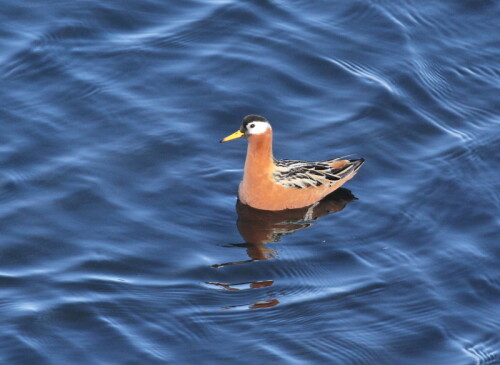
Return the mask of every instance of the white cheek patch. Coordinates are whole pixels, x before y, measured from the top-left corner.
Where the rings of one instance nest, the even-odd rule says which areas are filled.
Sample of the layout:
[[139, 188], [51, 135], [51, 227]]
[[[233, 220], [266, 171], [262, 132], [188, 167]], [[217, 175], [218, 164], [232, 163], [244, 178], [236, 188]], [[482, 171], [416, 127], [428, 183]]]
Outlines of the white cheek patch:
[[[271, 127], [269, 123], [265, 122], [261, 122], [255, 121], [257, 122], [253, 122], [247, 125], [247, 129], [249, 133], [249, 134], [253, 135], [256, 134], [260, 134], [264, 133], [269, 129], [271, 129]], [[252, 128], [250, 127], [253, 123], [254, 127]]]

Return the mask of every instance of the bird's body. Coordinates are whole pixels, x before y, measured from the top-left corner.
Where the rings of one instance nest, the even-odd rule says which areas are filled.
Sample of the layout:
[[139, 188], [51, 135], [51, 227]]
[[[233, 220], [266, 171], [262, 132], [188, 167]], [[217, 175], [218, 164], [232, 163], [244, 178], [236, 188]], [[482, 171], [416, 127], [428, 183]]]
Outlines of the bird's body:
[[337, 189], [354, 176], [363, 163], [365, 159], [345, 159], [339, 158], [317, 162], [313, 162], [294, 160], [275, 160], [272, 151], [272, 128], [265, 118], [254, 115], [250, 115], [244, 118], [242, 126], [240, 130], [222, 140], [223, 142], [239, 137], [246, 136], [248, 140], [248, 146], [243, 178], [239, 187], [239, 198], [241, 202], [257, 209], [270, 210], [296, 209], [310, 205], [320, 200]]

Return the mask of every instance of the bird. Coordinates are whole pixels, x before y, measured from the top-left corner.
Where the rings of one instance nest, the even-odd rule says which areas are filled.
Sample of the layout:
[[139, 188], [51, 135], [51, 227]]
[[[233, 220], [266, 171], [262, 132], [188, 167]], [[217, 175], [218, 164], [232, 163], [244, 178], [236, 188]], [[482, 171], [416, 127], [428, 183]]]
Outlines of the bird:
[[275, 211], [307, 207], [319, 201], [340, 187], [349, 180], [353, 178], [364, 162], [364, 158], [354, 159], [347, 159], [350, 155], [323, 161], [279, 160], [274, 158], [272, 150], [273, 134], [270, 122], [264, 117], [252, 114], [244, 117], [239, 130], [221, 140], [221, 143], [243, 137], [247, 138], [248, 144], [242, 182], [239, 183], [238, 198], [244, 204], [257, 209]]

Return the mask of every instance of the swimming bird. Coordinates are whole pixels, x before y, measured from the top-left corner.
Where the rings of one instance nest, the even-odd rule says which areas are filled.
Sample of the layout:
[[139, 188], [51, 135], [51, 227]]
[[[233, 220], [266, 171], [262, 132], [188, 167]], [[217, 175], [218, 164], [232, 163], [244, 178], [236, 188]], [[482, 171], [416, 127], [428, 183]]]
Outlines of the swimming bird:
[[274, 211], [278, 210], [302, 208], [314, 204], [337, 189], [354, 176], [364, 162], [364, 158], [356, 159], [346, 159], [342, 157], [318, 162], [295, 160], [278, 160], [273, 157], [272, 146], [272, 127], [267, 119], [258, 115], [249, 115], [244, 117], [240, 129], [234, 133], [224, 138], [219, 142], [225, 142], [242, 137], [247, 137], [248, 145], [243, 177], [239, 186], [238, 195], [241, 202], [254, 208]]

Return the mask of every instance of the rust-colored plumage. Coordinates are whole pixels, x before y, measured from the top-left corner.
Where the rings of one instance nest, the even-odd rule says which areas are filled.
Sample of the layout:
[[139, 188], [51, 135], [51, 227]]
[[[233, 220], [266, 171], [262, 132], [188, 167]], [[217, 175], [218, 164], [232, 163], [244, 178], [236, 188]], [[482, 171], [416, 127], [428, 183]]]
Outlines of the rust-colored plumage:
[[221, 142], [245, 136], [248, 140], [248, 146], [243, 179], [239, 187], [239, 198], [241, 202], [257, 209], [270, 210], [296, 209], [310, 205], [320, 200], [337, 189], [354, 176], [363, 163], [365, 159], [346, 159], [340, 158], [317, 162], [290, 160], [275, 160], [272, 151], [272, 129], [269, 123], [265, 118], [254, 115], [245, 116], [240, 130], [225, 138]]

